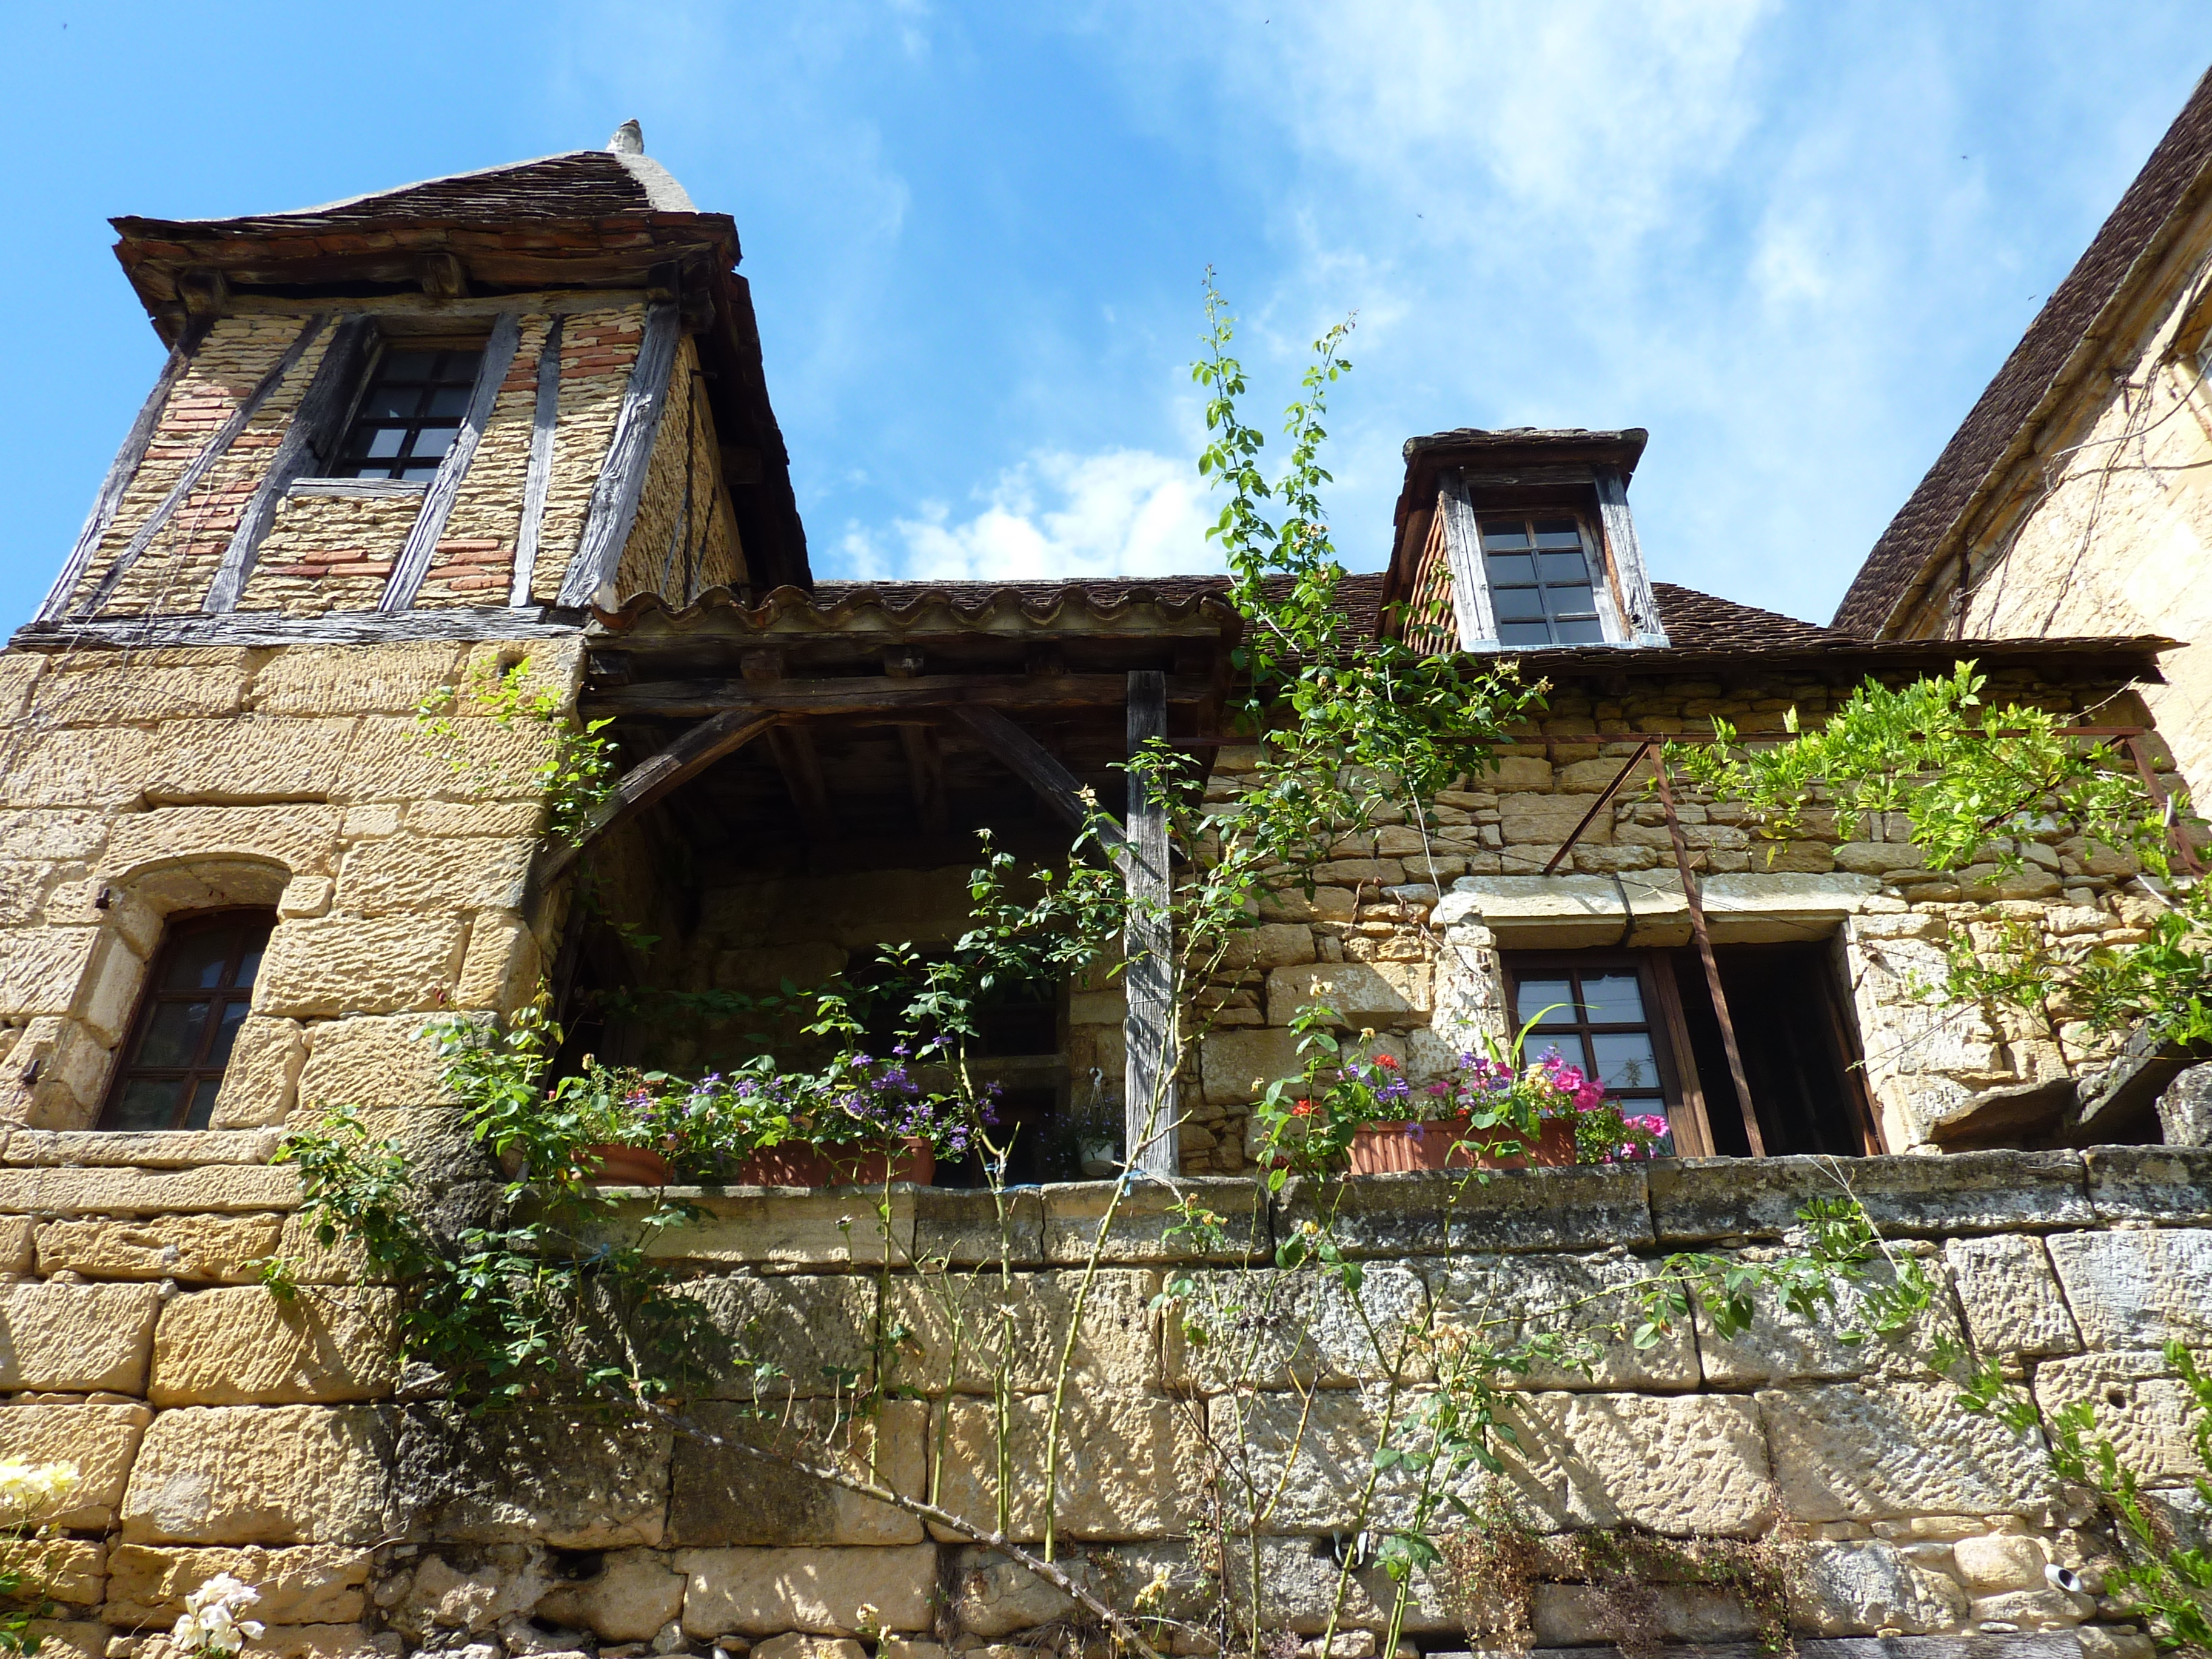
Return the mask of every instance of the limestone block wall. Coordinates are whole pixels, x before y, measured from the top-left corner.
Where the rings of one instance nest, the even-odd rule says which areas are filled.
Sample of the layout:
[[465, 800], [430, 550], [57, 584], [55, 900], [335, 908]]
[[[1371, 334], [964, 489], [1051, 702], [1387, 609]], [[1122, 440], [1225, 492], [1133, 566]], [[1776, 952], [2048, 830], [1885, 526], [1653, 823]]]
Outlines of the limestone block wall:
[[543, 738], [526, 726], [503, 726], [461, 697], [451, 744], [427, 740], [411, 711], [431, 694], [525, 658], [548, 684], [573, 690], [581, 672], [579, 645], [429, 642], [373, 647], [0, 653], [0, 1121], [59, 1130], [91, 1127], [166, 915], [229, 903], [271, 907], [279, 916], [214, 1121], [223, 1130], [281, 1123], [301, 1101], [413, 1104], [437, 1096], [425, 1051], [410, 1040], [425, 1014], [442, 1008], [510, 1009], [532, 991], [543, 953], [525, 921], [525, 880], [544, 813], [530, 778]]
[[[50, 1553], [63, 1611], [52, 1636], [67, 1657], [151, 1654], [192, 1586], [221, 1570], [264, 1587], [262, 1655], [301, 1656], [741, 1650], [792, 1635], [855, 1641], [839, 1658], [927, 1659], [927, 1642], [1001, 1654], [1048, 1644], [1068, 1603], [1006, 1564], [915, 1521], [653, 1421], [553, 1403], [473, 1420], [401, 1394], [388, 1339], [393, 1297], [302, 1237], [291, 1170], [264, 1165], [270, 1135], [101, 1137], [18, 1129], [0, 1151], [1, 1455], [76, 1460], [86, 1479]], [[1334, 1578], [1331, 1535], [1353, 1524], [1382, 1389], [1342, 1295], [1309, 1278], [1281, 1321], [1281, 1350], [1237, 1379], [1149, 1305], [1168, 1274], [1231, 1275], [1330, 1205], [1371, 1317], [1455, 1317], [1618, 1282], [1668, 1249], [1770, 1250], [1835, 1167], [1791, 1159], [1510, 1173], [1454, 1200], [1443, 1178], [1395, 1176], [1261, 1200], [1249, 1182], [1218, 1178], [1196, 1190], [1231, 1222], [1224, 1255], [1199, 1261], [1168, 1227], [1168, 1194], [1138, 1188], [1109, 1238], [1077, 1345], [1059, 1531], [1062, 1559], [1124, 1598], [1164, 1568], [1170, 1615], [1209, 1599], [1206, 1484], [1237, 1455], [1284, 1481], [1257, 1544], [1267, 1607], [1302, 1634], [1322, 1628]], [[2108, 1548], [2081, 1494], [2057, 1486], [2039, 1445], [1966, 1414], [1909, 1343], [1849, 1346], [1787, 1320], [1723, 1342], [1701, 1316], [1649, 1352], [1617, 1351], [1593, 1377], [1532, 1373], [1516, 1393], [1505, 1491], [1537, 1532], [1601, 1526], [1775, 1541], [1784, 1549], [1792, 1626], [1804, 1638], [1978, 1632], [1991, 1656], [2147, 1652], [2098, 1595]], [[1000, 1249], [986, 1195], [902, 1188], [890, 1210], [892, 1270], [850, 1194], [700, 1190], [701, 1219], [659, 1243], [745, 1358], [780, 1363], [796, 1420], [830, 1420], [825, 1366], [884, 1378], [898, 1393], [848, 1444], [893, 1490], [990, 1515], [1000, 1480], [989, 1346], [954, 1347], [945, 1297], [1015, 1308], [1009, 1445], [1012, 1535], [1038, 1537], [1042, 1424], [1054, 1349], [1109, 1189], [1068, 1185], [1018, 1196], [1004, 1248], [1014, 1274], [918, 1278], [908, 1261], [994, 1262]], [[2183, 1487], [2193, 1465], [2164, 1342], [2212, 1351], [2212, 1151], [2123, 1149], [1875, 1159], [1850, 1166], [1852, 1187], [1899, 1249], [1920, 1255], [1943, 1288], [1927, 1326], [2000, 1363], [2048, 1408], [2089, 1396], [2184, 1533], [2203, 1524]], [[1680, 1639], [1740, 1640], [1753, 1621], [1728, 1594], [1692, 1585], [1661, 1597], [1660, 1621]], [[737, 1365], [699, 1386], [678, 1416], [713, 1433], [752, 1435], [750, 1370]], [[1535, 1639], [1546, 1646], [1602, 1640], [1606, 1613], [1587, 1589], [1538, 1588]], [[1469, 1646], [1462, 1601], [1424, 1581], [1407, 1632], [1425, 1653]], [[434, 1201], [464, 1203], [479, 1174], [435, 1146], [436, 1111], [409, 1115]], [[300, 1295], [286, 1304], [252, 1282], [255, 1260], [277, 1249], [299, 1260]], [[1346, 1616], [1354, 1632], [1381, 1629], [1388, 1582], [1360, 1572]], [[1245, 1401], [1245, 1449], [1229, 1434], [1231, 1389]], [[2081, 1573], [2087, 1594], [2053, 1588], [2047, 1565]], [[1380, 1490], [1385, 1522], [1407, 1499], [1395, 1474]]]
[[[1790, 708], [1814, 723], [1849, 694], [1805, 678], [1747, 671], [1729, 684], [1632, 678], [1620, 696], [1561, 687], [1522, 740], [1499, 749], [1500, 765], [1440, 794], [1431, 826], [1397, 822], [1339, 843], [1310, 894], [1287, 876], [1217, 974], [1186, 1107], [1217, 1139], [1200, 1167], [1236, 1168], [1230, 1152], [1246, 1153], [1249, 1104], [1271, 1079], [1297, 1071], [1291, 1018], [1308, 1000], [1324, 1000], [1425, 1082], [1488, 1032], [1505, 1034], [1499, 951], [1684, 945], [1690, 939], [1686, 908], [1647, 763], [1581, 836], [1557, 875], [1539, 874], [1635, 750], [1617, 732], [1706, 733], [1717, 715], [1747, 734], [1779, 732]], [[1756, 836], [1743, 808], [1675, 781], [1680, 815], [1717, 941], [1834, 940], [1854, 1010], [1869, 1086], [1891, 1151], [1926, 1146], [1929, 1123], [1980, 1090], [2078, 1071], [2103, 1051], [2085, 1029], [1992, 1025], [1981, 1011], [1914, 993], [1913, 980], [1942, 982], [1944, 940], [1953, 927], [1976, 929], [1985, 944], [2008, 918], [2032, 921], [2057, 946], [2138, 939], [2154, 902], [2128, 887], [2132, 865], [2054, 826], [2020, 842], [2023, 869], [2007, 877], [1992, 863], [1942, 874], [1927, 870], [1902, 816], [1864, 824], [1847, 841], [1826, 812], [1808, 812], [1802, 838], [1777, 844]], [[2064, 710], [2098, 708], [2100, 721], [2139, 718], [2121, 688], [2054, 684], [2012, 670], [1992, 675], [1990, 696]], [[1234, 801], [1255, 752], [1224, 748], [1208, 789], [1217, 806]], [[2167, 788], [2180, 782], [2161, 751]]]

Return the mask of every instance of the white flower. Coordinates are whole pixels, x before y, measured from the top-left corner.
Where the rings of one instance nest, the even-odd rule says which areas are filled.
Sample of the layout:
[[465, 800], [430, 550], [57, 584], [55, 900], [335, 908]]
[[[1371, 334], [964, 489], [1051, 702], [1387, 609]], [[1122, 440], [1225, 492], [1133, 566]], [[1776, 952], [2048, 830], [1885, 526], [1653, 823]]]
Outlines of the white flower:
[[238, 1618], [236, 1614], [260, 1601], [258, 1591], [228, 1573], [218, 1573], [186, 1596], [186, 1611], [172, 1629], [173, 1640], [194, 1654], [229, 1656], [238, 1654], [246, 1640], [262, 1636], [265, 1626], [259, 1621]]
[[80, 1471], [75, 1463], [33, 1464], [13, 1459], [0, 1460], [0, 1510], [19, 1519], [31, 1517], [49, 1508], [74, 1490], [80, 1481]]

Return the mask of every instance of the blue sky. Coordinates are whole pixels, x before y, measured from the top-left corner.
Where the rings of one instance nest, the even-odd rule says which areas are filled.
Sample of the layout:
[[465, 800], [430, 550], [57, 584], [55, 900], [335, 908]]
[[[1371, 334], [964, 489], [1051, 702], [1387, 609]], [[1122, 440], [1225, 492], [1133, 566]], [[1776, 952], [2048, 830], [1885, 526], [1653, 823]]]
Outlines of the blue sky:
[[1129, 5], [540, 3], [96, 5], [15, 0], [0, 23], [0, 79], [15, 138], [1, 349], [0, 477], [12, 507], [0, 546], [0, 628], [27, 618], [60, 562], [161, 355], [110, 253], [106, 215], [209, 216], [280, 209], [605, 140], [627, 116], [701, 204], [736, 216], [817, 574], [1004, 577], [1207, 568], [1197, 395], [1188, 377], [1209, 262], [1240, 314], [1260, 410], [1285, 402], [1311, 336], [1355, 310], [1354, 374], [1336, 393], [1332, 509], [1349, 564], [1382, 562], [1405, 436], [1460, 425], [1646, 425], [1653, 436], [1631, 497], [1655, 575], [1824, 621], [1862, 557], [2212, 61], [2212, 11], [2186, 3], [1785, 6], [1748, 0], [1638, 4]]

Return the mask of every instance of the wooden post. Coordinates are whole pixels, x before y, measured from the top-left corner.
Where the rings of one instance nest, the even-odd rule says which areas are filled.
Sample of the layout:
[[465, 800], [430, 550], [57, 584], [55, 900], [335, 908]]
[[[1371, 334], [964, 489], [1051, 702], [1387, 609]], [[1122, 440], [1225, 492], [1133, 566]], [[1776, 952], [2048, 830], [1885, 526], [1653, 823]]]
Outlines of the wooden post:
[[[1129, 1167], [1170, 1177], [1180, 1173], [1176, 1027], [1174, 1005], [1169, 842], [1164, 804], [1143, 777], [1132, 773], [1128, 784], [1124, 875], [1127, 907], [1124, 940], [1126, 1160]], [[1166, 736], [1165, 676], [1159, 671], [1136, 671], [1128, 675], [1127, 737], [1133, 758], [1149, 739]]]
[[521, 520], [518, 529], [509, 599], [511, 607], [530, 605], [542, 526], [549, 493], [559, 406], [562, 343], [565, 319], [557, 315], [551, 318], [538, 360], [531, 446], [526, 466]]
[[394, 562], [377, 609], [386, 615], [411, 609], [434, 558], [437, 545], [516, 353], [520, 338], [520, 315], [507, 312], [495, 320], [462, 420], [431, 481], [416, 518]]
[[39, 621], [52, 621], [60, 617], [118, 511], [125, 491], [142, 464], [173, 389], [188, 366], [198, 337], [197, 330], [179, 340], [106, 473], [93, 507], [63, 568], [36, 615]]
[[1765, 1157], [1765, 1152], [1735, 1030], [1711, 943], [1698, 885], [1691, 868], [1686, 840], [1673, 799], [1663, 752], [1656, 762], [1656, 777], [1687, 905], [1693, 935], [1698, 949], [1740, 1106], [1749, 1152], [1753, 1157]]
[[677, 306], [664, 302], [651, 306], [605, 459], [588, 507], [586, 524], [564, 575], [557, 602], [563, 608], [579, 608], [594, 602], [605, 586], [613, 581], [635, 520], [659, 425], [668, 402], [672, 374], [682, 335]]

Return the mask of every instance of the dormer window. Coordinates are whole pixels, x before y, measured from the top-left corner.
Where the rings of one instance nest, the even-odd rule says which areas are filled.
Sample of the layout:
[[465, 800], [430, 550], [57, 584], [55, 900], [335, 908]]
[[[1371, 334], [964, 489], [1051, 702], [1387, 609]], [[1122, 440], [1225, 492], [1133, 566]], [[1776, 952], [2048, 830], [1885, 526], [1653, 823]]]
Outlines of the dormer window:
[[377, 361], [342, 446], [334, 477], [428, 482], [455, 439], [470, 402], [484, 354], [480, 346], [424, 349], [410, 343], [407, 347], [386, 349]]
[[1392, 562], [1384, 584], [1387, 623], [1409, 647], [1425, 652], [1483, 652], [1667, 647], [1668, 642], [1628, 510], [1626, 484], [1646, 437], [1643, 432], [1539, 431], [1522, 428], [1497, 432], [1464, 429], [1409, 441]]
[[1501, 647], [1605, 643], [1606, 633], [1597, 606], [1595, 586], [1602, 568], [1593, 565], [1591, 542], [1577, 517], [1516, 513], [1480, 515], [1482, 551]]

